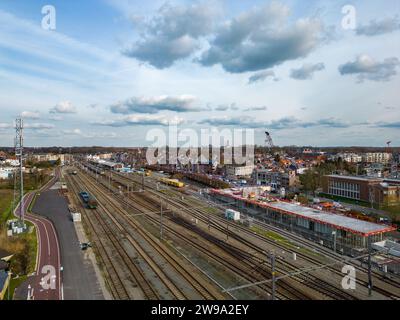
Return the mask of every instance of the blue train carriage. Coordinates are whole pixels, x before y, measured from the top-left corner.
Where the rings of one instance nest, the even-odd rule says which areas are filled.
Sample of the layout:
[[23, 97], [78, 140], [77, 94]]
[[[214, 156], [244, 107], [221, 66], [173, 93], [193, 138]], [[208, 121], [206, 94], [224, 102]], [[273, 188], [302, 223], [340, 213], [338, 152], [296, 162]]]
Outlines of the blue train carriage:
[[91, 195], [87, 192], [83, 191], [79, 193], [83, 201], [87, 206], [90, 209], [97, 209], [98, 203], [96, 199]]
[[87, 192], [83, 191], [79, 193], [80, 196], [85, 203], [87, 203], [89, 200], [89, 194]]

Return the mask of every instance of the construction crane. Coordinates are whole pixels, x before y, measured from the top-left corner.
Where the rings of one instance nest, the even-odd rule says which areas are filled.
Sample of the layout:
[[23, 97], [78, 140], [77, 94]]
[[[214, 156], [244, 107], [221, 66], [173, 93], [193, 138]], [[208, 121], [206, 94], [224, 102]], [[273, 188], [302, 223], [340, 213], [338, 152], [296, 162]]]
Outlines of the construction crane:
[[391, 145], [391, 141], [387, 141], [386, 144], [387, 145], [386, 152], [392, 155], [391, 159], [390, 160], [390, 173], [393, 179], [394, 178], [398, 178], [398, 165], [397, 161], [396, 161], [392, 150], [390, 146]]
[[[266, 138], [265, 143], [266, 143], [266, 147], [269, 151], [272, 156], [273, 154], [273, 156], [277, 154], [276, 151], [276, 149], [271, 136], [269, 132], [267, 131], [265, 131]], [[275, 153], [274, 151], [275, 149]]]
[[265, 131], [266, 137], [266, 141], [265, 139], [266, 145], [266, 147], [270, 149], [271, 151], [274, 147], [274, 146], [272, 138], [269, 132]]
[[390, 153], [391, 149], [390, 148], [391, 141], [388, 141], [386, 142], [387, 146], [386, 152]]

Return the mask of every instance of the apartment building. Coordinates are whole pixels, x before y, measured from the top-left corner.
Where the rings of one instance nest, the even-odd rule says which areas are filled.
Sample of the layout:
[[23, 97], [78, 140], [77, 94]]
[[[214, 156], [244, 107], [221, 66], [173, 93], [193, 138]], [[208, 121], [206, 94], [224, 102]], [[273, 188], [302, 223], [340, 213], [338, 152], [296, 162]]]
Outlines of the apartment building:
[[273, 171], [269, 169], [261, 168], [255, 169], [254, 175], [257, 185], [266, 185], [270, 186], [274, 188], [279, 188], [284, 187], [282, 188], [288, 189], [294, 187], [297, 181], [296, 172], [291, 170], [287, 172]]
[[28, 156], [28, 159], [35, 162], [55, 161], [57, 161], [59, 158], [62, 164], [63, 163], [65, 162], [66, 155], [64, 154], [33, 154]]
[[334, 158], [336, 160], [340, 158], [344, 161], [350, 163], [359, 163], [363, 161], [363, 157], [361, 155], [354, 153], [339, 153], [335, 155]]
[[365, 153], [363, 156], [363, 161], [369, 163], [384, 163], [384, 164], [388, 163], [391, 159], [391, 153], [383, 152], [371, 152], [369, 153]]
[[393, 185], [386, 182], [384, 182], [374, 186], [372, 196], [372, 201], [381, 205], [388, 206], [395, 206], [400, 204], [400, 185]]
[[237, 165], [226, 165], [225, 168], [225, 172], [227, 177], [232, 176], [251, 176], [254, 170], [255, 166], [253, 165], [235, 166]]

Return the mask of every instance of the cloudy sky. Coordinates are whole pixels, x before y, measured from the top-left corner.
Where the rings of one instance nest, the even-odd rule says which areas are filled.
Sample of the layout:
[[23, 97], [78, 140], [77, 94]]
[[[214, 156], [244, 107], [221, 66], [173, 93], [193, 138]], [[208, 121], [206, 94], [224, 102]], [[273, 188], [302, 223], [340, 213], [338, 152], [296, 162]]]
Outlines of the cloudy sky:
[[[400, 1], [394, 0], [324, 1], [320, 0], [288, 1], [167, 1], [92, 0], [78, 1], [0, 0], [0, 147], [13, 145], [13, 119], [21, 115], [25, 120], [26, 146], [76, 145], [133, 146], [150, 145], [145, 133], [154, 128], [167, 130], [169, 124], [178, 124], [180, 129], [190, 128], [196, 130], [214, 127], [221, 129], [256, 128], [256, 143], [264, 143], [263, 131], [269, 129], [276, 145], [350, 146], [355, 145], [385, 146], [386, 141], [391, 140], [394, 145], [400, 145], [400, 76]], [[56, 9], [55, 31], [48, 28], [53, 26], [42, 7], [49, 4]]]

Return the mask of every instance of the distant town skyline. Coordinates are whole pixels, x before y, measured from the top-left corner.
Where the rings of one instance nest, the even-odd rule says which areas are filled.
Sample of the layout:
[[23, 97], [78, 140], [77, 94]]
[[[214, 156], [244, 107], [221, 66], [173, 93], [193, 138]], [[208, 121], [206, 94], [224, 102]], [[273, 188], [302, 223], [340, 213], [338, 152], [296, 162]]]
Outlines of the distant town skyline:
[[[198, 132], [202, 129], [216, 127], [220, 129], [255, 128], [255, 144], [263, 145], [265, 129], [270, 131], [276, 146], [366, 146], [385, 147], [387, 141], [392, 141], [392, 147], [400, 146], [399, 70], [400, 66], [400, 3], [395, 0], [381, 2], [371, 1], [297, 1], [166, 1], [88, 0], [81, 3], [56, 0], [49, 3], [55, 10], [55, 30], [47, 30], [41, 25], [47, 14], [42, 1], [3, 0], [0, 4], [0, 146], [13, 146], [13, 121], [19, 116], [25, 120], [25, 146], [82, 146], [137, 147], [150, 145], [152, 141], [146, 141], [146, 133], [155, 127], [168, 132], [168, 124], [179, 124], [179, 130], [192, 129]], [[355, 26], [351, 28], [351, 18], [355, 18]]]

